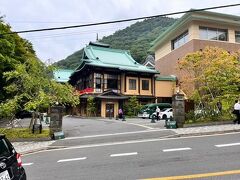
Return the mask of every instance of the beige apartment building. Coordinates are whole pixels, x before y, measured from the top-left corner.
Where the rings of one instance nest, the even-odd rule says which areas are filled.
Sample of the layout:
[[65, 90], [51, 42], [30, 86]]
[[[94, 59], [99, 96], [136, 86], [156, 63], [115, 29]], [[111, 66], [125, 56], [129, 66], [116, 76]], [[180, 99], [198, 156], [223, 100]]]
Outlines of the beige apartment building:
[[205, 11], [200, 11], [198, 12], [191, 12], [184, 15], [178, 20], [170, 27], [157, 38], [152, 44], [151, 50], [155, 52], [155, 61], [156, 67], [161, 73], [161, 75], [175, 75], [181, 79], [177, 71], [177, 62], [188, 53], [189, 53], [204, 49], [207, 46], [213, 46], [223, 48], [230, 52], [240, 51], [240, 17], [232, 15], [218, 13]]

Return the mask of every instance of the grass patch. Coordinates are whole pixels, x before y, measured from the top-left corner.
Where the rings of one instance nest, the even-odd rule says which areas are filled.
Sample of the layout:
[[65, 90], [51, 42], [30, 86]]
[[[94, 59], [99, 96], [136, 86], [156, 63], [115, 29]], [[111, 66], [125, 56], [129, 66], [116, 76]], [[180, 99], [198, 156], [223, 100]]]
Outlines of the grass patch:
[[49, 136], [49, 129], [43, 129], [41, 134], [38, 133], [32, 134], [31, 130], [28, 128], [12, 128], [10, 129], [0, 128], [0, 134], [5, 134], [8, 139], [31, 139], [44, 138], [48, 138]]

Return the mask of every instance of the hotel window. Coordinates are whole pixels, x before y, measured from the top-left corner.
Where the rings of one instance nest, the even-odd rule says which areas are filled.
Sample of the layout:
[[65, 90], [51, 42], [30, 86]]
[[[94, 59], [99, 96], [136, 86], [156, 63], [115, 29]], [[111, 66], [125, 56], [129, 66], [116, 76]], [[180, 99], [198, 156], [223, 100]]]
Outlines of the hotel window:
[[183, 45], [188, 42], [189, 38], [188, 33], [188, 31], [185, 32], [173, 40], [172, 41], [172, 50], [173, 50]]
[[112, 75], [108, 74], [107, 77], [107, 88], [110, 89], [118, 89], [118, 76], [116, 75]]
[[129, 79], [129, 90], [136, 90], [136, 79]]
[[101, 89], [101, 78], [97, 78], [96, 77], [95, 82], [96, 89]]
[[240, 43], [240, 31], [235, 31], [235, 42]]
[[216, 28], [202, 27], [201, 26], [199, 27], [200, 33], [200, 39], [209, 40], [227, 41], [228, 39], [228, 33], [227, 29], [220, 29]]
[[96, 92], [100, 92], [101, 90], [101, 74], [97, 73], [95, 73], [95, 86]]
[[142, 80], [142, 90], [149, 90], [149, 80]]

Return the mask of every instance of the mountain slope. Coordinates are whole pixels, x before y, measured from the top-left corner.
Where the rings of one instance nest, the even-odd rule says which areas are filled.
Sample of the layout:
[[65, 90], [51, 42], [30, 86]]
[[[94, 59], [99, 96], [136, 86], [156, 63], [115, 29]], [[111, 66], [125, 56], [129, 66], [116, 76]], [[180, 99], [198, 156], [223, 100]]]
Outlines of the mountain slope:
[[[122, 30], [117, 31], [112, 35], [104, 37], [103, 38], [103, 39], [99, 41], [108, 44], [113, 48], [123, 49], [130, 50], [131, 55], [132, 55], [135, 60], [141, 63], [145, 61], [146, 56], [150, 53], [148, 51], [150, 47], [150, 43], [155, 39], [157, 38], [159, 34], [166, 30], [166, 28], [173, 24], [176, 20], [176, 19], [164, 17], [157, 17], [159, 18], [154, 18], [143, 20], [145, 21], [138, 22]], [[77, 67], [82, 56], [83, 49], [77, 51], [65, 59], [55, 63], [56, 67], [63, 68], [74, 69]]]

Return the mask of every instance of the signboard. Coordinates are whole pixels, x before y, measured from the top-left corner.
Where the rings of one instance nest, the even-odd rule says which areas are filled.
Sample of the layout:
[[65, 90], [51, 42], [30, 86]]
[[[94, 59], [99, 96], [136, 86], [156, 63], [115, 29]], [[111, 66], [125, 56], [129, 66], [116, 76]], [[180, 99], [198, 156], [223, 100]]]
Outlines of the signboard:
[[177, 124], [176, 121], [172, 121], [168, 120], [167, 122], [166, 120], [166, 128], [169, 129], [176, 129], [177, 128]]
[[184, 96], [179, 94], [177, 94], [176, 96], [175, 94], [175, 99], [178, 101], [183, 101], [184, 100]]

